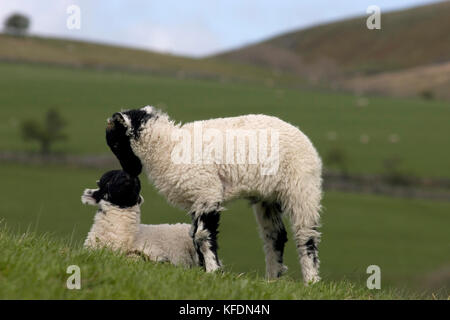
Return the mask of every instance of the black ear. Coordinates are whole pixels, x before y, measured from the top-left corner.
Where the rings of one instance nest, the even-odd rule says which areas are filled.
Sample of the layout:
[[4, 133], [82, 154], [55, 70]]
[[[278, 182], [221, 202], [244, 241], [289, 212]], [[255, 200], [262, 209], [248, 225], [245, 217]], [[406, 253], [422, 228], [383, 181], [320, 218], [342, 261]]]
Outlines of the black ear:
[[107, 131], [114, 130], [118, 130], [126, 132], [131, 130], [128, 130], [131, 124], [124, 114], [120, 112], [115, 112], [107, 121]]
[[123, 117], [125, 117], [124, 122], [125, 120], [125, 126], [130, 128], [129, 132], [132, 137], [137, 140], [140, 136], [140, 134], [143, 128], [146, 124], [148, 120], [152, 118], [154, 116], [150, 113], [149, 113], [144, 109], [134, 109], [123, 112], [122, 118]]
[[124, 119], [122, 113], [118, 112], [117, 112], [113, 114], [111, 118], [112, 121], [117, 121], [124, 122]]

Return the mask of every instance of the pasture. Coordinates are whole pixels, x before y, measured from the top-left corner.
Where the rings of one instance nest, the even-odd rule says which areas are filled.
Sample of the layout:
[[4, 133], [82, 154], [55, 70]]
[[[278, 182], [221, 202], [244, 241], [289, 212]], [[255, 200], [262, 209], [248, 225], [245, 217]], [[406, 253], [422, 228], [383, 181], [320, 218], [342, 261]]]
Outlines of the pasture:
[[[47, 108], [57, 108], [68, 121], [67, 133], [70, 139], [55, 146], [57, 152], [88, 155], [109, 153], [104, 138], [105, 119], [117, 110], [152, 104], [168, 112], [172, 118], [181, 121], [255, 113], [271, 114], [299, 126], [311, 139], [322, 155], [334, 148], [342, 149], [347, 154], [349, 171], [355, 173], [382, 173], [384, 160], [399, 156], [402, 171], [423, 177], [450, 177], [450, 151], [448, 147], [450, 108], [449, 102], [379, 97], [358, 97], [349, 94], [297, 89], [245, 83], [181, 79], [145, 74], [93, 70], [26, 64], [0, 64], [0, 106], [2, 113], [0, 120], [0, 151], [36, 151], [38, 146], [23, 142], [20, 136], [20, 121], [29, 118], [42, 118]], [[320, 250], [322, 276], [327, 281], [349, 280], [361, 287], [365, 286], [367, 265], [377, 264], [382, 268], [382, 288], [393, 287], [439, 293], [446, 297], [448, 288], [449, 246], [450, 203], [433, 201], [401, 199], [327, 191], [324, 199], [323, 238]], [[0, 184], [0, 219], [15, 232], [30, 230], [68, 240], [73, 248], [79, 247], [91, 225], [95, 208], [81, 205], [80, 198], [83, 188], [95, 187], [95, 182], [103, 172], [112, 168], [99, 170], [62, 166], [30, 166], [1, 163], [0, 175], [5, 183]], [[219, 239], [219, 254], [231, 279], [241, 272], [258, 279], [264, 274], [264, 257], [254, 218], [248, 203], [241, 201], [230, 205], [222, 215]], [[144, 202], [142, 210], [143, 223], [189, 222], [188, 215], [168, 205], [142, 176]], [[300, 279], [300, 269], [293, 243], [290, 239], [286, 251], [286, 263], [290, 269], [286, 281], [279, 284], [290, 288], [289, 279]], [[261, 294], [253, 297], [265, 298], [300, 297], [285, 295], [274, 296]], [[5, 270], [0, 269], [0, 281], [4, 281]], [[391, 135], [397, 135], [398, 141], [392, 143]], [[250, 297], [230, 294], [231, 297]], [[192, 277], [200, 276], [193, 270]]]
[[383, 161], [393, 158], [400, 158], [400, 169], [410, 174], [425, 177], [450, 177], [450, 149], [446, 148], [450, 131], [448, 124], [450, 117], [450, 104], [446, 101], [426, 101], [418, 99], [398, 99], [382, 97], [357, 97], [347, 94], [255, 85], [239, 82], [226, 83], [211, 81], [191, 80], [109, 71], [100, 71], [20, 64], [10, 64], [0, 63], [0, 103], [2, 114], [0, 121], [0, 150], [36, 150], [36, 146], [24, 144], [20, 136], [19, 126], [21, 119], [41, 117], [48, 108], [58, 108], [69, 123], [68, 130], [69, 140], [58, 146], [57, 150], [69, 153], [86, 154], [110, 153], [104, 141], [105, 119], [117, 110], [152, 104], [168, 112], [173, 119], [184, 122], [192, 120], [241, 115], [251, 113], [263, 113], [277, 116], [297, 126], [308, 135], [324, 157], [330, 149], [340, 149], [347, 156], [347, 166], [350, 172], [365, 173], [380, 173], [383, 169]]
[[[336, 192], [325, 193], [322, 223], [323, 238], [320, 248], [322, 276], [327, 280], [339, 281], [346, 278], [364, 287], [367, 278], [366, 267], [373, 264], [381, 266], [383, 286], [417, 289], [433, 289], [444, 288], [446, 283], [436, 282], [434, 274], [439, 274], [443, 268], [448, 268], [448, 226], [450, 222], [450, 203], [419, 200], [396, 199], [366, 195], [355, 195]], [[96, 208], [82, 205], [80, 199], [82, 191], [88, 187], [95, 187], [95, 183], [103, 170], [95, 170], [48, 166], [1, 165], [0, 174], [7, 184], [1, 184], [0, 189], [3, 199], [0, 205], [0, 214], [7, 226], [16, 232], [35, 231], [39, 233], [47, 233], [56, 238], [64, 238], [76, 246], [81, 245], [92, 223]], [[225, 270], [237, 273], [254, 273], [260, 277], [264, 276], [264, 256], [254, 217], [247, 202], [240, 201], [230, 205], [222, 215], [219, 239], [219, 255], [226, 266]], [[167, 205], [165, 201], [143, 177], [143, 193], [145, 200], [142, 209], [142, 223], [191, 222], [184, 212]], [[300, 267], [290, 233], [285, 256], [289, 271], [287, 277], [300, 280]]]

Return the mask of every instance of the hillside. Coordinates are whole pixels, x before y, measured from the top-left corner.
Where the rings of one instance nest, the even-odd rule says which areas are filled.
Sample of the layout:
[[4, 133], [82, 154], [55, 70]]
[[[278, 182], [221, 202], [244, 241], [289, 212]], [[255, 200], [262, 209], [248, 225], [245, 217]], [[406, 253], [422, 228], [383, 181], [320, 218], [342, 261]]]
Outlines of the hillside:
[[217, 79], [223, 82], [230, 80], [239, 80], [257, 82], [265, 82], [269, 77], [274, 82], [294, 84], [301, 80], [297, 77], [277, 74], [275, 78], [273, 72], [265, 68], [251, 65], [246, 66], [214, 58], [198, 59], [162, 54], [146, 50], [129, 48], [88, 42], [63, 39], [35, 37], [16, 37], [0, 34], [0, 61], [9, 62], [23, 62], [89, 68], [100, 70], [121, 70], [142, 73], [147, 73], [185, 78]]
[[[442, 64], [450, 61], [450, 1], [395, 12], [381, 13], [381, 30], [367, 30], [366, 25], [366, 16], [336, 22], [289, 33], [216, 56], [230, 61], [267, 67], [284, 71], [292, 71], [296, 74], [307, 78], [311, 81], [332, 80], [335, 85], [350, 89], [405, 95], [415, 95], [425, 90], [435, 90], [435, 94], [440, 97], [450, 97], [450, 93], [446, 90], [450, 85], [450, 77], [448, 68], [440, 68]], [[401, 85], [401, 89], [389, 90], [390, 84], [395, 85], [399, 77], [403, 80], [407, 80], [412, 76], [421, 76], [424, 67], [433, 69], [431, 79], [425, 83], [408, 81], [408, 85]], [[407, 75], [402, 74], [397, 77], [383, 77], [383, 87], [372, 76], [387, 72], [393, 73], [408, 70]], [[358, 76], [357, 83], [346, 80]]]
[[[141, 260], [128, 259], [121, 255], [105, 250], [94, 252], [82, 249], [79, 245], [72, 245], [66, 241], [56, 240], [49, 236], [37, 236], [31, 233], [14, 235], [0, 228], [0, 299], [177, 299], [401, 299], [418, 297], [387, 289], [370, 291], [346, 281], [338, 282], [323, 282], [312, 287], [305, 287], [302, 283], [288, 279], [272, 282], [268, 282], [251, 274], [218, 273], [214, 274], [206, 274], [200, 269], [187, 270], [166, 264], [158, 264]], [[81, 280], [81, 290], [68, 290], [65, 283], [70, 275], [65, 272], [70, 265], [80, 266]]]
[[365, 76], [356, 76], [342, 82], [341, 87], [359, 92], [368, 92], [385, 94], [395, 96], [405, 96], [418, 95], [430, 99], [435, 97], [444, 98], [450, 98], [450, 62], [438, 64], [421, 66], [393, 72], [385, 72], [373, 75]]
[[345, 20], [287, 33], [265, 41], [221, 54], [201, 59], [195, 59], [130, 48], [79, 41], [36, 37], [12, 37], [0, 34], [0, 61], [40, 63], [92, 68], [100, 70], [111, 69], [188, 78], [214, 79], [223, 82], [240, 81], [258, 83], [271, 87], [278, 85], [293, 87], [318, 84], [363, 94], [370, 93], [399, 96], [419, 96], [429, 98], [450, 98], [450, 74], [448, 66], [450, 62], [450, 1], [394, 12], [382, 13], [382, 30], [370, 30], [366, 28], [366, 16]]

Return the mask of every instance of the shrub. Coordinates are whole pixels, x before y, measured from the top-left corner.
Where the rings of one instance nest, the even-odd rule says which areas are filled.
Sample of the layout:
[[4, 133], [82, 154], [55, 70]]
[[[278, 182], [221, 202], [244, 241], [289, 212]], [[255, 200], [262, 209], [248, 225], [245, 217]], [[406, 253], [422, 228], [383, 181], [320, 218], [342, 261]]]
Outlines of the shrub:
[[47, 112], [43, 123], [39, 122], [34, 119], [30, 119], [23, 122], [21, 127], [22, 135], [25, 141], [30, 141], [34, 140], [40, 142], [40, 149], [41, 153], [45, 154], [49, 154], [51, 150], [51, 145], [55, 142], [59, 140], [64, 140], [68, 137], [62, 132], [67, 123], [62, 117], [58, 111], [54, 109], [47, 110]]
[[419, 93], [420, 97], [426, 100], [433, 100], [434, 98], [434, 94], [432, 90], [424, 90]]

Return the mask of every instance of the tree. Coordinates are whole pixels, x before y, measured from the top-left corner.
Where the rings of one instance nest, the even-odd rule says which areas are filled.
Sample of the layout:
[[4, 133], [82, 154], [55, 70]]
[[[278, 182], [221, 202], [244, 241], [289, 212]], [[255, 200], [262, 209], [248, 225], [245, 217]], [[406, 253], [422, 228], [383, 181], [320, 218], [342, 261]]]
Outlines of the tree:
[[27, 32], [30, 25], [30, 21], [29, 18], [21, 14], [17, 13], [15, 13], [8, 17], [5, 22], [5, 33], [15, 36], [24, 36]]
[[51, 109], [47, 111], [45, 118], [45, 122], [41, 123], [33, 119], [28, 120], [24, 121], [21, 128], [23, 137], [25, 141], [30, 141], [34, 140], [40, 142], [40, 149], [41, 153], [45, 154], [49, 154], [51, 150], [51, 145], [55, 142], [59, 140], [64, 140], [68, 137], [62, 132], [67, 123], [62, 117], [58, 111], [54, 109]]

